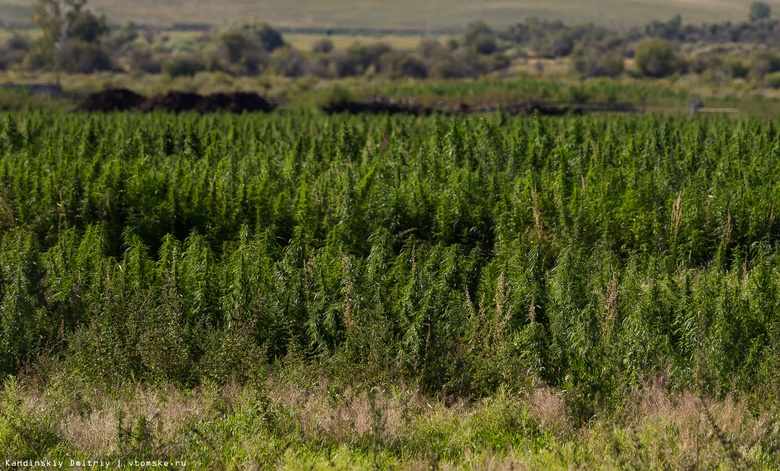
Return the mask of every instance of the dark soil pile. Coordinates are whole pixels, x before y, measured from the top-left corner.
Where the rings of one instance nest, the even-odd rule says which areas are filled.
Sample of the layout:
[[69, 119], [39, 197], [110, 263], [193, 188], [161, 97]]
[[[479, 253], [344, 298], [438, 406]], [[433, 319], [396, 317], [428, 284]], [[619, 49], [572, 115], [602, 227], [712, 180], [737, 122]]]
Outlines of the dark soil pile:
[[433, 109], [429, 107], [423, 106], [411, 100], [397, 100], [384, 97], [374, 97], [370, 102], [366, 103], [347, 101], [342, 101], [332, 102], [322, 107], [323, 111], [328, 114], [348, 113], [351, 114], [399, 114], [422, 115], [428, 115], [432, 113]]
[[136, 109], [144, 103], [146, 98], [129, 90], [123, 89], [112, 89], [98, 93], [92, 94], [76, 108], [76, 111], [97, 112], [126, 111]]
[[203, 96], [196, 106], [196, 110], [200, 113], [208, 113], [222, 111], [234, 113], [251, 112], [269, 112], [275, 109], [276, 105], [270, 103], [255, 93], [236, 92], [234, 93], [219, 93]]
[[559, 116], [570, 114], [583, 114], [583, 110], [579, 107], [559, 106], [530, 99], [520, 103], [508, 105], [504, 107], [505, 112], [511, 115], [532, 115], [538, 112], [540, 115]]
[[191, 93], [175, 91], [170, 91], [163, 94], [156, 95], [141, 105], [140, 109], [145, 112], [156, 111], [160, 111], [178, 113], [195, 110], [201, 101], [202, 97], [195, 93]]
[[177, 91], [170, 91], [148, 99], [129, 90], [115, 89], [91, 95], [75, 109], [79, 111], [98, 112], [140, 110], [146, 112], [157, 111], [177, 113], [193, 111], [203, 114], [223, 111], [232, 113], [253, 112], [269, 112], [274, 110], [276, 106], [255, 93], [240, 92], [228, 93], [220, 93], [203, 96], [197, 94]]

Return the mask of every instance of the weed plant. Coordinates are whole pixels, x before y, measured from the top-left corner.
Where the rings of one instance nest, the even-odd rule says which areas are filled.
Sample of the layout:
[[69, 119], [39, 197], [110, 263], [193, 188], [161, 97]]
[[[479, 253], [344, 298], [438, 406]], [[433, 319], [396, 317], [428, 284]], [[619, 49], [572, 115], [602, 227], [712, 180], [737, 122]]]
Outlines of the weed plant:
[[[310, 111], [264, 116], [7, 114], [0, 124], [0, 370], [7, 378], [39, 369], [51, 389], [59, 377], [89, 385], [101, 394], [71, 403], [107, 407], [101, 395], [148, 385], [195, 391], [239, 385], [253, 396], [235, 407], [256, 411], [236, 416], [228, 409], [198, 432], [206, 456], [231, 420], [262, 421], [266, 443], [298, 436], [289, 450], [278, 444], [264, 448], [278, 459], [305, 464], [327, 449], [358, 460], [357, 467], [421, 460], [458, 462], [473, 442], [510, 463], [514, 451], [535, 442], [565, 454], [541, 459], [562, 467], [577, 463], [560, 447], [574, 439], [571, 431], [607, 416], [619, 420], [641, 388], [663, 377], [662, 395], [700, 408], [697, 417], [730, 447], [718, 456], [761, 467], [778, 460], [776, 416], [766, 415], [780, 395], [780, 226], [776, 220], [780, 195], [780, 151], [777, 122], [699, 117], [625, 117], [510, 118], [500, 113], [486, 118], [326, 116]], [[285, 389], [326, 379], [329, 385], [318, 397], [336, 412], [347, 390], [366, 412], [361, 433], [315, 430], [289, 414], [307, 414], [305, 399], [286, 409], [268, 397], [268, 378], [282, 375]], [[62, 449], [64, 436], [47, 432], [48, 415], [25, 421], [15, 381], [8, 379], [2, 401], [10, 412], [0, 414], [0, 441], [28, 432], [54, 456]], [[641, 443], [664, 449], [625, 421], [623, 431], [589, 429], [599, 446], [615, 445], [612, 454], [578, 455], [584, 462], [643, 467]], [[122, 445], [155, 455], [178, 434], [136, 414], [129, 423], [120, 415], [116, 429]], [[736, 399], [754, 420], [769, 420], [765, 435], [726, 435], [704, 404], [723, 404]], [[417, 437], [406, 441], [386, 416], [405, 393], [391, 393], [390, 387], [410, 387], [442, 408], [434, 414], [398, 411]], [[550, 426], [527, 402], [513, 400], [550, 390], [567, 417]], [[446, 418], [457, 404], [480, 411], [470, 418]], [[671, 417], [672, 426], [691, 431], [689, 422]], [[254, 429], [255, 422], [229, 425], [234, 430]], [[666, 461], [692, 457], [690, 449]], [[179, 451], [195, 445], [168, 444]]]

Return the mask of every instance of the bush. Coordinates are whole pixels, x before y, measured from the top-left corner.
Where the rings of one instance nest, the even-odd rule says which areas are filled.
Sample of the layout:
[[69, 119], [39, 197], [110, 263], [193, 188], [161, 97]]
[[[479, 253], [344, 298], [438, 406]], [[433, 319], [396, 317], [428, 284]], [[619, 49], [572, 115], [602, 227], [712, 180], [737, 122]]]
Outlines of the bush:
[[750, 71], [749, 73], [755, 81], [759, 82], [763, 81], [766, 74], [780, 71], [780, 55], [770, 50], [764, 50], [753, 54], [750, 61]]
[[481, 35], [474, 41], [473, 46], [475, 51], [480, 54], [484, 55], [488, 55], [492, 54], [498, 50], [498, 46], [495, 37], [486, 35]]
[[476, 76], [478, 72], [472, 63], [464, 60], [461, 56], [447, 55], [439, 58], [433, 61], [429, 70], [429, 75], [434, 78], [445, 79], [467, 78]]
[[575, 70], [585, 77], [610, 77], [614, 78], [620, 76], [624, 70], [624, 59], [620, 53], [616, 52], [601, 53], [591, 52], [580, 57], [574, 61], [574, 66]]
[[359, 75], [362, 71], [357, 58], [352, 55], [342, 51], [335, 51], [330, 64], [334, 76], [339, 77], [347, 77]]
[[750, 69], [744, 62], [739, 59], [735, 57], [729, 56], [723, 57], [721, 68], [731, 77], [734, 78], [745, 78], [750, 73]]
[[224, 60], [231, 64], [239, 63], [246, 54], [258, 49], [261, 47], [260, 42], [254, 38], [244, 30], [236, 29], [231, 29], [220, 32], [217, 38], [217, 42], [219, 46], [219, 51], [224, 54]]
[[206, 56], [207, 61], [206, 68], [213, 71], [224, 71], [236, 75], [257, 75], [264, 69], [268, 62], [268, 51], [276, 48], [276, 42], [273, 43], [274, 47], [269, 49], [252, 25], [230, 28], [219, 31], [207, 51]]
[[495, 40], [496, 33], [483, 21], [477, 21], [479, 22], [474, 22], [467, 25], [464, 35], [464, 44], [469, 47], [474, 47], [477, 43], [486, 38], [492, 38]]
[[162, 72], [172, 78], [187, 76], [192, 77], [197, 73], [206, 70], [203, 60], [198, 54], [179, 54], [162, 65]]
[[382, 59], [381, 68], [381, 72], [386, 74], [393, 78], [398, 78], [405, 77], [421, 79], [427, 78], [428, 74], [428, 65], [420, 58], [406, 52], [392, 52], [384, 55]]
[[764, 83], [769, 87], [776, 89], [780, 89], [780, 72], [774, 72], [767, 74], [764, 78]]
[[756, 1], [751, 4], [749, 11], [749, 20], [753, 22], [771, 18], [771, 8], [765, 2], [761, 1]]
[[71, 41], [66, 50], [63, 60], [63, 69], [70, 73], [90, 74], [99, 71], [104, 71], [113, 69], [113, 63], [110, 52], [104, 47], [97, 43], [91, 43], [79, 41]]
[[366, 45], [358, 43], [354, 43], [344, 52], [338, 52], [334, 54], [333, 61], [336, 76], [340, 77], [355, 76], [364, 74], [371, 68], [380, 69], [381, 65], [382, 55], [392, 52], [392, 48], [388, 44], [380, 43]]
[[118, 51], [136, 41], [139, 37], [139, 33], [137, 27], [133, 22], [129, 22], [123, 27], [112, 32], [109, 37], [105, 42], [108, 47], [115, 51]]
[[335, 74], [331, 67], [332, 63], [331, 58], [327, 55], [318, 54], [311, 58], [308, 64], [308, 68], [310, 73], [318, 77], [325, 78], [333, 78]]
[[332, 41], [328, 38], [323, 38], [314, 43], [312, 47], [312, 52], [319, 54], [327, 54], [333, 51], [334, 45]]
[[253, 25], [250, 29], [259, 41], [264, 50], [271, 52], [286, 45], [280, 32], [267, 24], [261, 24], [259, 25]]
[[307, 65], [305, 60], [297, 50], [288, 47], [278, 49], [272, 54], [270, 63], [272, 71], [277, 74], [288, 77], [299, 77], [304, 75], [307, 71]]
[[0, 47], [0, 70], [4, 70], [14, 65], [22, 63], [25, 55], [30, 48], [30, 43], [28, 39], [16, 33], [10, 38], [9, 38], [4, 46]]
[[563, 33], [553, 35], [545, 41], [539, 40], [535, 48], [537, 53], [540, 57], [553, 59], [551, 58], [565, 57], [570, 55], [575, 45], [573, 38], [566, 32], [561, 32]]
[[138, 71], [152, 74], [156, 74], [162, 72], [162, 61], [159, 57], [155, 56], [151, 50], [145, 47], [137, 47], [130, 50], [128, 54], [128, 60], [127, 65], [131, 71]]
[[635, 56], [635, 62], [638, 69], [641, 74], [648, 77], [659, 78], [671, 75], [679, 70], [679, 61], [672, 45], [669, 41], [662, 39], [650, 39], [641, 43], [637, 48]]

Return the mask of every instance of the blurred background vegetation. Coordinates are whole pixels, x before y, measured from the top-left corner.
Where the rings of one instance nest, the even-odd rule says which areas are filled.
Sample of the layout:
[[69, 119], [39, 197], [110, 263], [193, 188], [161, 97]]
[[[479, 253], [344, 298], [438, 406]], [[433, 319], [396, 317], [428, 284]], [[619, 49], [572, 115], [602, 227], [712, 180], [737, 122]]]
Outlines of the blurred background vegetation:
[[[90, 93], [121, 84], [145, 94], [171, 88], [199, 91], [250, 89], [276, 93], [282, 101], [312, 88], [331, 88], [334, 83], [357, 78], [362, 85], [385, 83], [490, 79], [534, 78], [575, 83], [604, 77], [618, 82], [653, 81], [688, 92], [690, 96], [730, 96], [766, 98], [780, 95], [780, 52], [775, 47], [780, 41], [780, 21], [772, 19], [772, 8], [764, 2], [755, 2], [743, 10], [743, 20], [699, 24], [687, 23], [678, 15], [666, 21], [654, 20], [642, 26], [610, 26], [526, 17], [509, 26], [495, 26], [480, 20], [448, 31], [416, 30], [327, 29], [296, 30], [250, 21], [164, 27], [126, 22], [97, 13], [83, 0], [38, 0], [33, 11], [34, 26], [7, 25], [0, 34], [0, 82], [11, 84], [61, 82], [72, 92]], [[13, 108], [13, 97], [2, 96], [5, 109]]]

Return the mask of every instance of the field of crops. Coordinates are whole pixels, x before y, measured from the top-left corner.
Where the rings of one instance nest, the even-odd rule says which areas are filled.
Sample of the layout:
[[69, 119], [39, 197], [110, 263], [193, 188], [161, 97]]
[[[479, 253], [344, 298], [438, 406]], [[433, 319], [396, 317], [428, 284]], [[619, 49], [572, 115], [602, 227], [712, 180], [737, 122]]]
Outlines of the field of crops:
[[[309, 110], [265, 115], [160, 115], [7, 114], [0, 119], [0, 375], [6, 376], [0, 406], [0, 457], [184, 457], [207, 468], [290, 467], [482, 466], [577, 467], [768, 468], [780, 462], [780, 129], [777, 122], [699, 117], [487, 117], [327, 116]], [[97, 422], [104, 428], [89, 435], [81, 429]]]

